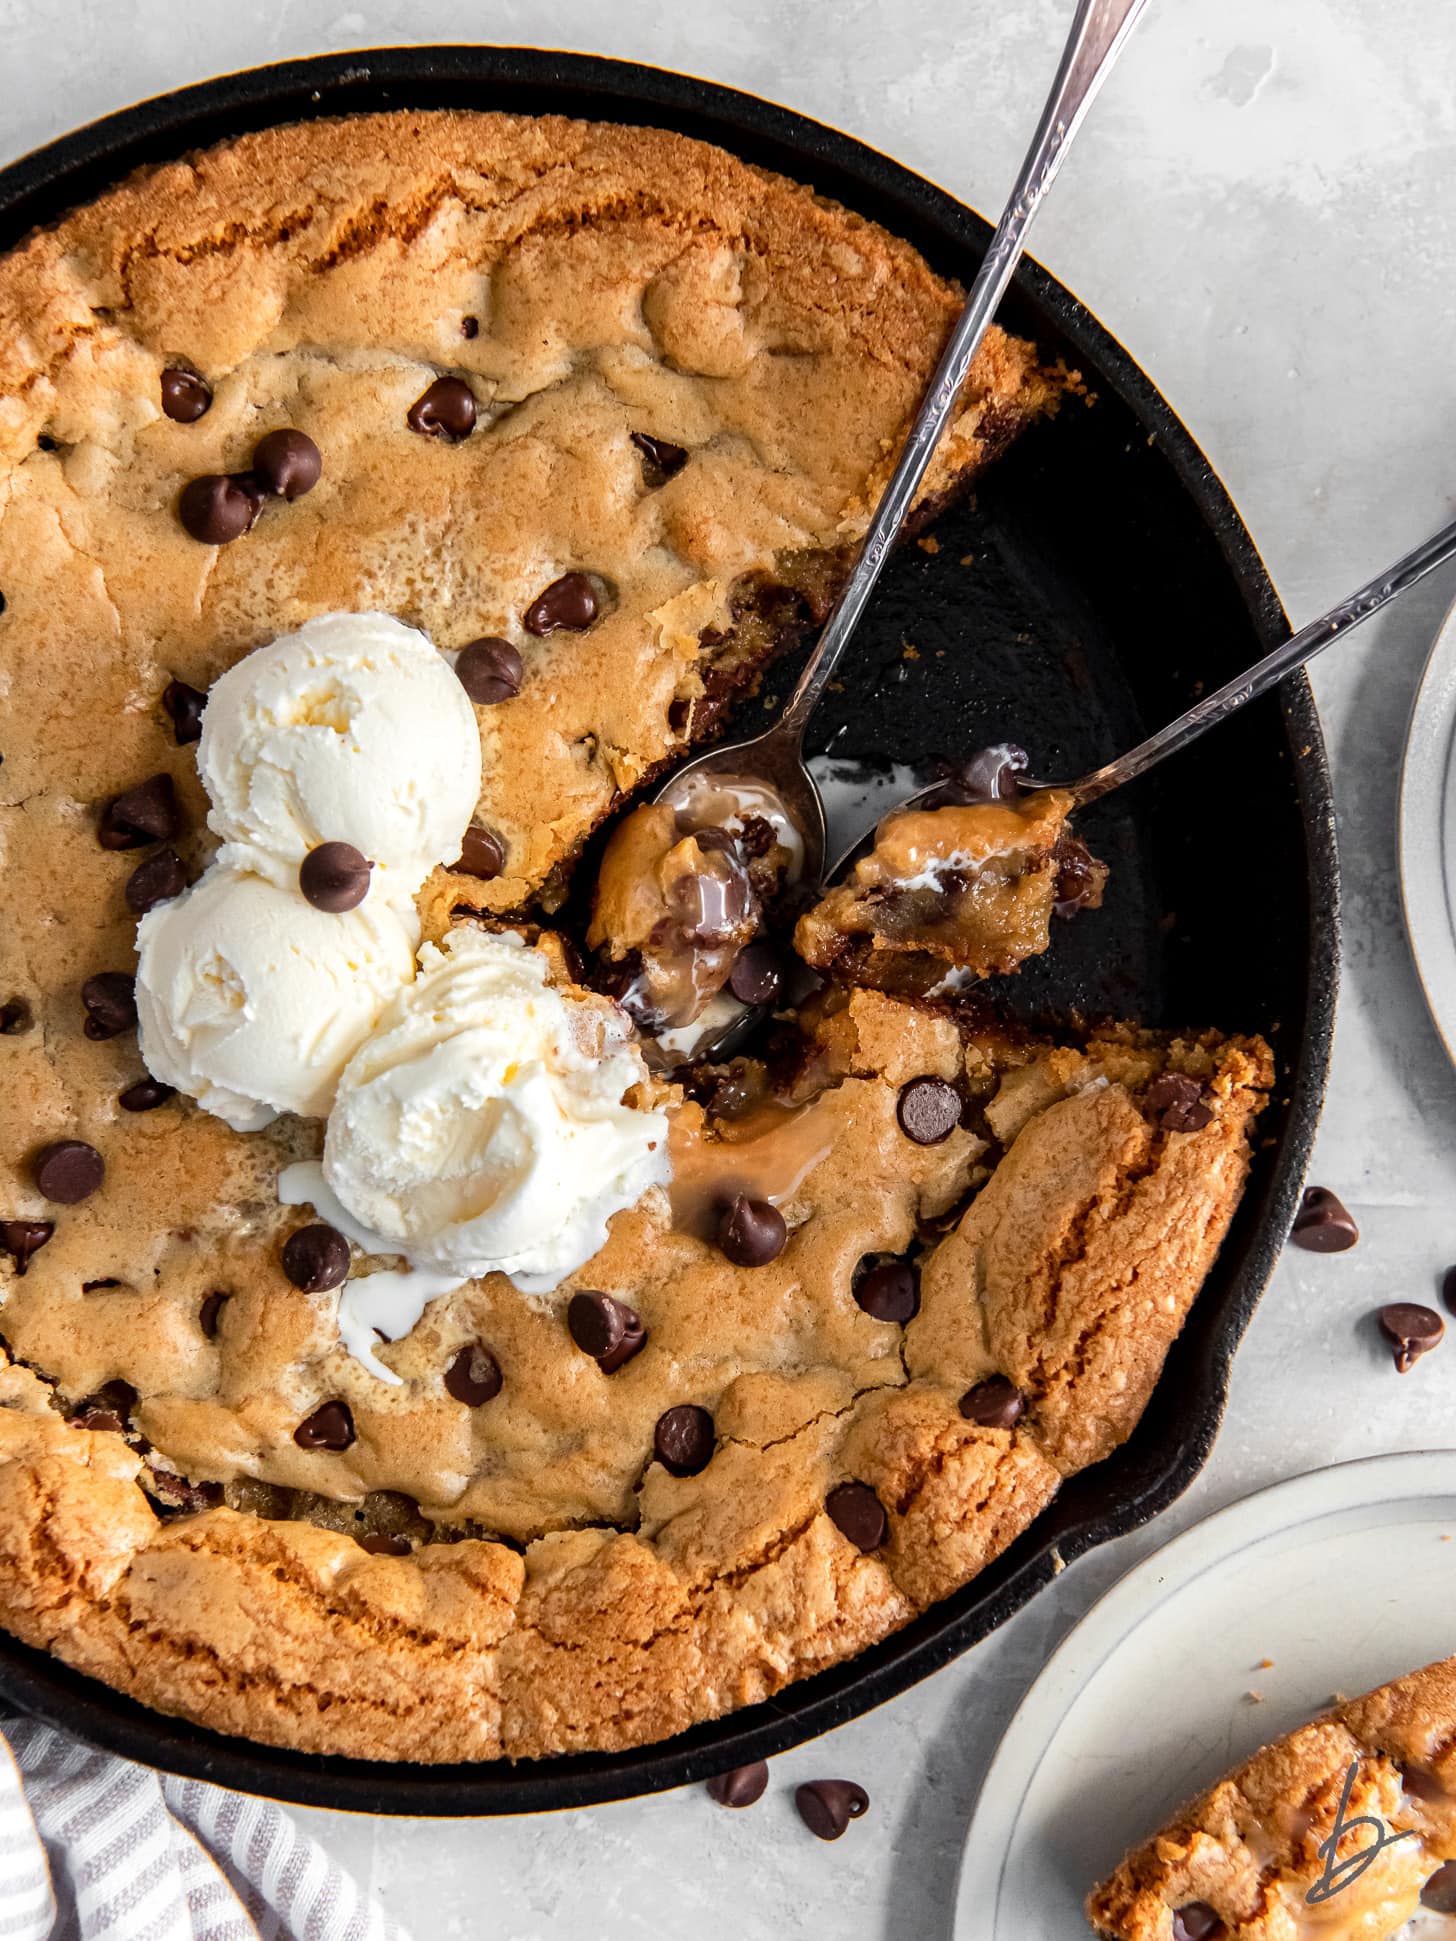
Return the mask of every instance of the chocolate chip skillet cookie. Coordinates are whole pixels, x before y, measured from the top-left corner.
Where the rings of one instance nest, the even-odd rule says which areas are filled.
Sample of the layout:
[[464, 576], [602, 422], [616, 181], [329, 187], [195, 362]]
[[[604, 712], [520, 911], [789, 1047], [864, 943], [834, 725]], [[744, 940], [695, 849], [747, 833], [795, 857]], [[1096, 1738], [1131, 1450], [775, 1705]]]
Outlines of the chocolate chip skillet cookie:
[[[632, 1017], [583, 958], [563, 905], [584, 840], [822, 616], [958, 302], [906, 245], [804, 190], [674, 135], [545, 119], [403, 114], [275, 130], [136, 178], [0, 261], [0, 1335], [0, 1615], [11, 1631], [149, 1703], [227, 1731], [312, 1750], [434, 1761], [616, 1748], [663, 1737], [859, 1651], [976, 1574], [1076, 1472], [1129, 1434], [1233, 1213], [1271, 1064], [1259, 1042], [1121, 1030], [1036, 1040], [969, 1002], [916, 1003], [831, 980], [783, 1017], [761, 1056], [684, 1072], [646, 1059]], [[973, 475], [1063, 387], [1028, 345], [993, 332], [931, 480], [932, 499]], [[698, 828], [676, 922], [749, 958], [750, 831]]]

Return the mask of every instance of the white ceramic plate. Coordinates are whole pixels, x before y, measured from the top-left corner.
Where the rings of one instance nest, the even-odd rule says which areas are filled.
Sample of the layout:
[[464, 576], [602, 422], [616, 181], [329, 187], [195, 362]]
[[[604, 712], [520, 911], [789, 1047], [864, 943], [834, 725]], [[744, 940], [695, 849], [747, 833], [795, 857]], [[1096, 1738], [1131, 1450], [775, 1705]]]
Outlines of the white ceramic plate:
[[1262, 1744], [1323, 1709], [1335, 1692], [1354, 1695], [1456, 1650], [1456, 1449], [1391, 1455], [1333, 1467], [1274, 1486], [1215, 1514], [1139, 1564], [1103, 1597], [1065, 1641], [1021, 1703], [987, 1774], [968, 1834], [959, 1887], [955, 1941], [1075, 1941], [1090, 1934], [1081, 1911], [1086, 1891], [1176, 1808]]
[[1452, 1058], [1456, 1060], [1456, 611], [1453, 607], [1436, 637], [1415, 698], [1403, 759], [1399, 819], [1399, 865], [1405, 920], [1418, 972], [1433, 1018]]

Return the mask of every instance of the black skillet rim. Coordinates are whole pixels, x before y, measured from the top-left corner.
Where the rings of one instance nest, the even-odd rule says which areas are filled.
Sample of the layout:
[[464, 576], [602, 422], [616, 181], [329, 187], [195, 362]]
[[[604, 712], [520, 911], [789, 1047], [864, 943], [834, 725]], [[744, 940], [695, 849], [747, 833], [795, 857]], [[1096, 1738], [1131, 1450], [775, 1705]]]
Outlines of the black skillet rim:
[[[1197, 1370], [1202, 1386], [1183, 1417], [1184, 1432], [1113, 1512], [1055, 1523], [1052, 1511], [1021, 1542], [1028, 1552], [985, 1593], [974, 1584], [854, 1660], [789, 1687], [776, 1698], [660, 1743], [618, 1754], [581, 1754], [511, 1765], [408, 1766], [296, 1753], [227, 1737], [154, 1712], [0, 1633], [0, 1699], [130, 1759], [262, 1796], [340, 1810], [449, 1817], [565, 1809], [672, 1788], [781, 1751], [866, 1712], [948, 1662], [1006, 1620], [1077, 1556], [1150, 1520], [1186, 1489], [1209, 1455], [1225, 1404], [1230, 1363], [1284, 1242], [1317, 1126], [1329, 1058], [1338, 970], [1339, 884], [1329, 772], [1311, 690], [1302, 672], [1285, 680], [1277, 699], [1305, 843], [1309, 924], [1304, 1013], [1281, 1147], [1259, 1207], [1213, 1270], [1226, 1289]], [[239, 72], [152, 98], [79, 129], [0, 169], [0, 248], [109, 186], [136, 165], [170, 159], [249, 128], [375, 108], [466, 105], [520, 112], [556, 112], [670, 127], [812, 184], [937, 255], [978, 260], [990, 227], [946, 192], [871, 147], [806, 116], [717, 83], [606, 57], [479, 44], [378, 49], [317, 56]], [[1269, 647], [1288, 634], [1288, 620], [1260, 557], [1220, 480], [1169, 406], [1120, 345], [1062, 285], [1029, 260], [1017, 274], [1017, 291], [1056, 325], [1159, 444], [1223, 555], [1259, 638]]]

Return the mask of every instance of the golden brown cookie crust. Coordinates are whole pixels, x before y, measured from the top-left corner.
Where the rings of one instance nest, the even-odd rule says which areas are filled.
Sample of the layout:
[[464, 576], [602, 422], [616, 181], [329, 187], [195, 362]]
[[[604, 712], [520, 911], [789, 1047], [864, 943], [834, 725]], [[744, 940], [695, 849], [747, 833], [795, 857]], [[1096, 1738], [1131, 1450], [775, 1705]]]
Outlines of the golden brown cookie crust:
[[[1332, 1932], [1358, 1934], [1366, 1941], [1385, 1941], [1417, 1911], [1421, 1886], [1442, 1863], [1456, 1855], [1456, 1658], [1431, 1665], [1334, 1709], [1260, 1751], [1184, 1809], [1088, 1896], [1087, 1915], [1097, 1933], [1116, 1941], [1169, 1941], [1174, 1910], [1200, 1901], [1222, 1920], [1227, 1941], [1280, 1941], [1304, 1932], [1316, 1916], [1304, 1897], [1321, 1877], [1347, 1777], [1356, 1768], [1344, 1821], [1371, 1815], [1403, 1839], [1391, 1843], [1318, 1912]], [[1370, 1831], [1364, 1827], [1348, 1834], [1337, 1851], [1340, 1860], [1372, 1845]]]
[[[180, 1100], [134, 1114], [118, 1098], [142, 1074], [134, 1037], [83, 1034], [82, 982], [136, 963], [124, 885], [137, 857], [98, 846], [99, 806], [154, 772], [175, 778], [191, 872], [212, 853], [191, 747], [177, 747], [160, 696], [173, 678], [202, 689], [253, 647], [323, 611], [382, 606], [449, 647], [504, 633], [526, 662], [521, 694], [478, 713], [487, 775], [479, 813], [508, 851], [496, 882], [438, 870], [420, 898], [427, 935], [440, 935], [460, 905], [496, 913], [544, 891], [613, 801], [698, 729], [725, 654], [734, 679], [768, 648], [762, 586], [823, 602], [959, 302], [906, 244], [802, 189], [679, 136], [558, 120], [444, 114], [373, 117], [270, 131], [136, 178], [0, 261], [0, 699], [0, 1005], [19, 1004], [23, 1029], [0, 1036], [0, 1218], [56, 1221], [23, 1275], [0, 1258], [0, 1617], [18, 1635], [162, 1709], [276, 1744], [397, 1759], [517, 1757], [641, 1744], [765, 1695], [884, 1636], [997, 1556], [1072, 1470], [1128, 1433], [1136, 1409], [1099, 1400], [1066, 1350], [1074, 1333], [1144, 1394], [1228, 1223], [1269, 1072], [1262, 1046], [1120, 1037], [1056, 1051], [961, 1032], [949, 1016], [858, 993], [811, 1025], [825, 1150], [790, 1204], [785, 1254], [747, 1271], [673, 1224], [660, 1189], [614, 1221], [606, 1249], [550, 1300], [526, 1301], [495, 1276], [434, 1302], [409, 1337], [380, 1349], [402, 1384], [387, 1390], [339, 1347], [335, 1294], [303, 1295], [280, 1272], [279, 1166], [317, 1153], [320, 1127], [293, 1119], [246, 1138]], [[174, 502], [187, 478], [246, 466], [258, 436], [292, 423], [322, 449], [320, 484], [220, 550], [185, 535]], [[974, 470], [1059, 390], [1030, 347], [993, 331], [930, 484], [936, 493]], [[856, 1305], [853, 1277], [866, 1255], [902, 1254], [983, 1185], [1003, 1147], [1010, 1150], [946, 1255], [928, 1259], [924, 1315], [907, 1333]], [[562, 1314], [573, 1288], [616, 1292], [642, 1312], [650, 1346], [610, 1377], [569, 1342]], [[986, 1108], [937, 1146], [913, 1146], [896, 1122], [898, 1087], [923, 1074], [957, 1081]], [[1165, 1064], [1207, 1079], [1215, 1115], [1198, 1134], [1138, 1132], [1140, 1091]], [[36, 1148], [67, 1136], [97, 1147], [106, 1183], [79, 1206], [48, 1205], [30, 1176]], [[958, 1411], [994, 1340], [1037, 1401], [1013, 1430], [982, 1429]], [[527, 604], [565, 570], [596, 573], [607, 611], [586, 633], [527, 634]], [[651, 1456], [657, 1416], [682, 1401], [713, 1412], [718, 1448], [699, 1476], [671, 1477]], [[476, 432], [455, 446], [411, 433], [404, 414], [439, 374], [463, 376], [482, 405]], [[842, 1480], [872, 1487], [887, 1513], [886, 1543], [861, 1553], [824, 1511]], [[443, 1384], [454, 1356], [481, 1341], [500, 1359], [502, 1392], [472, 1409]], [[215, 403], [190, 426], [161, 415], [160, 372], [180, 362], [208, 377]], [[1145, 1313], [1117, 1264], [1178, 1226], [1160, 1303]], [[358, 1435], [346, 1450], [299, 1447], [293, 1430], [325, 1400], [347, 1401]], [[128, 1435], [84, 1426], [86, 1398], [118, 1382], [135, 1391]], [[984, 1321], [968, 1336], [955, 1316], [960, 1256], [985, 1264]], [[645, 478], [634, 430], [684, 445], [689, 462], [663, 485]], [[1064, 1236], [1078, 1222], [1101, 1222], [1108, 1246], [1078, 1272]], [[1032, 1293], [1058, 1320], [1040, 1347], [1016, 1318]], [[179, 1474], [224, 1502], [173, 1518]], [[1064, 1224], [1028, 1219], [1041, 1173]], [[408, 1555], [371, 1554], [359, 1531], [408, 1542]]]

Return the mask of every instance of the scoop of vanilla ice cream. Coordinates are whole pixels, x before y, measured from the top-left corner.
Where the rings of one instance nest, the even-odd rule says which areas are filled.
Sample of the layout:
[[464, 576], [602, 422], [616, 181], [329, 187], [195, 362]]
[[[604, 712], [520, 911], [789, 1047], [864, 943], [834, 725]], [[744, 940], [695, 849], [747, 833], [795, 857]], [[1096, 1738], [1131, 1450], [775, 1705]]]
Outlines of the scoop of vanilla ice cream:
[[425, 945], [416, 981], [399, 995], [342, 1074], [326, 1133], [322, 1178], [349, 1219], [346, 1230], [377, 1251], [401, 1253], [417, 1268], [468, 1278], [500, 1270], [526, 1293], [548, 1292], [604, 1245], [609, 1217], [670, 1176], [665, 1116], [623, 1103], [625, 1092], [647, 1076], [623, 1015], [602, 999], [566, 996], [548, 984], [545, 958], [518, 939], [460, 927], [447, 936], [443, 949]]
[[423, 634], [382, 613], [341, 613], [321, 617], [253, 652], [220, 677], [209, 691], [198, 754], [200, 776], [213, 803], [208, 823], [226, 845], [219, 859], [292, 884], [304, 855], [323, 841], [349, 842], [376, 866], [371, 889], [395, 900], [411, 897], [435, 864], [454, 860], [481, 789], [481, 748], [474, 708], [448, 662]]
[[139, 926], [136, 992], [142, 1059], [153, 1076], [185, 1093], [239, 1131], [256, 1131], [283, 1110], [321, 1117], [328, 1113], [339, 1075], [383, 1010], [413, 975], [417, 929], [387, 901], [371, 897], [343, 915], [318, 911], [297, 893], [254, 874], [214, 865], [194, 888], [146, 913]]

